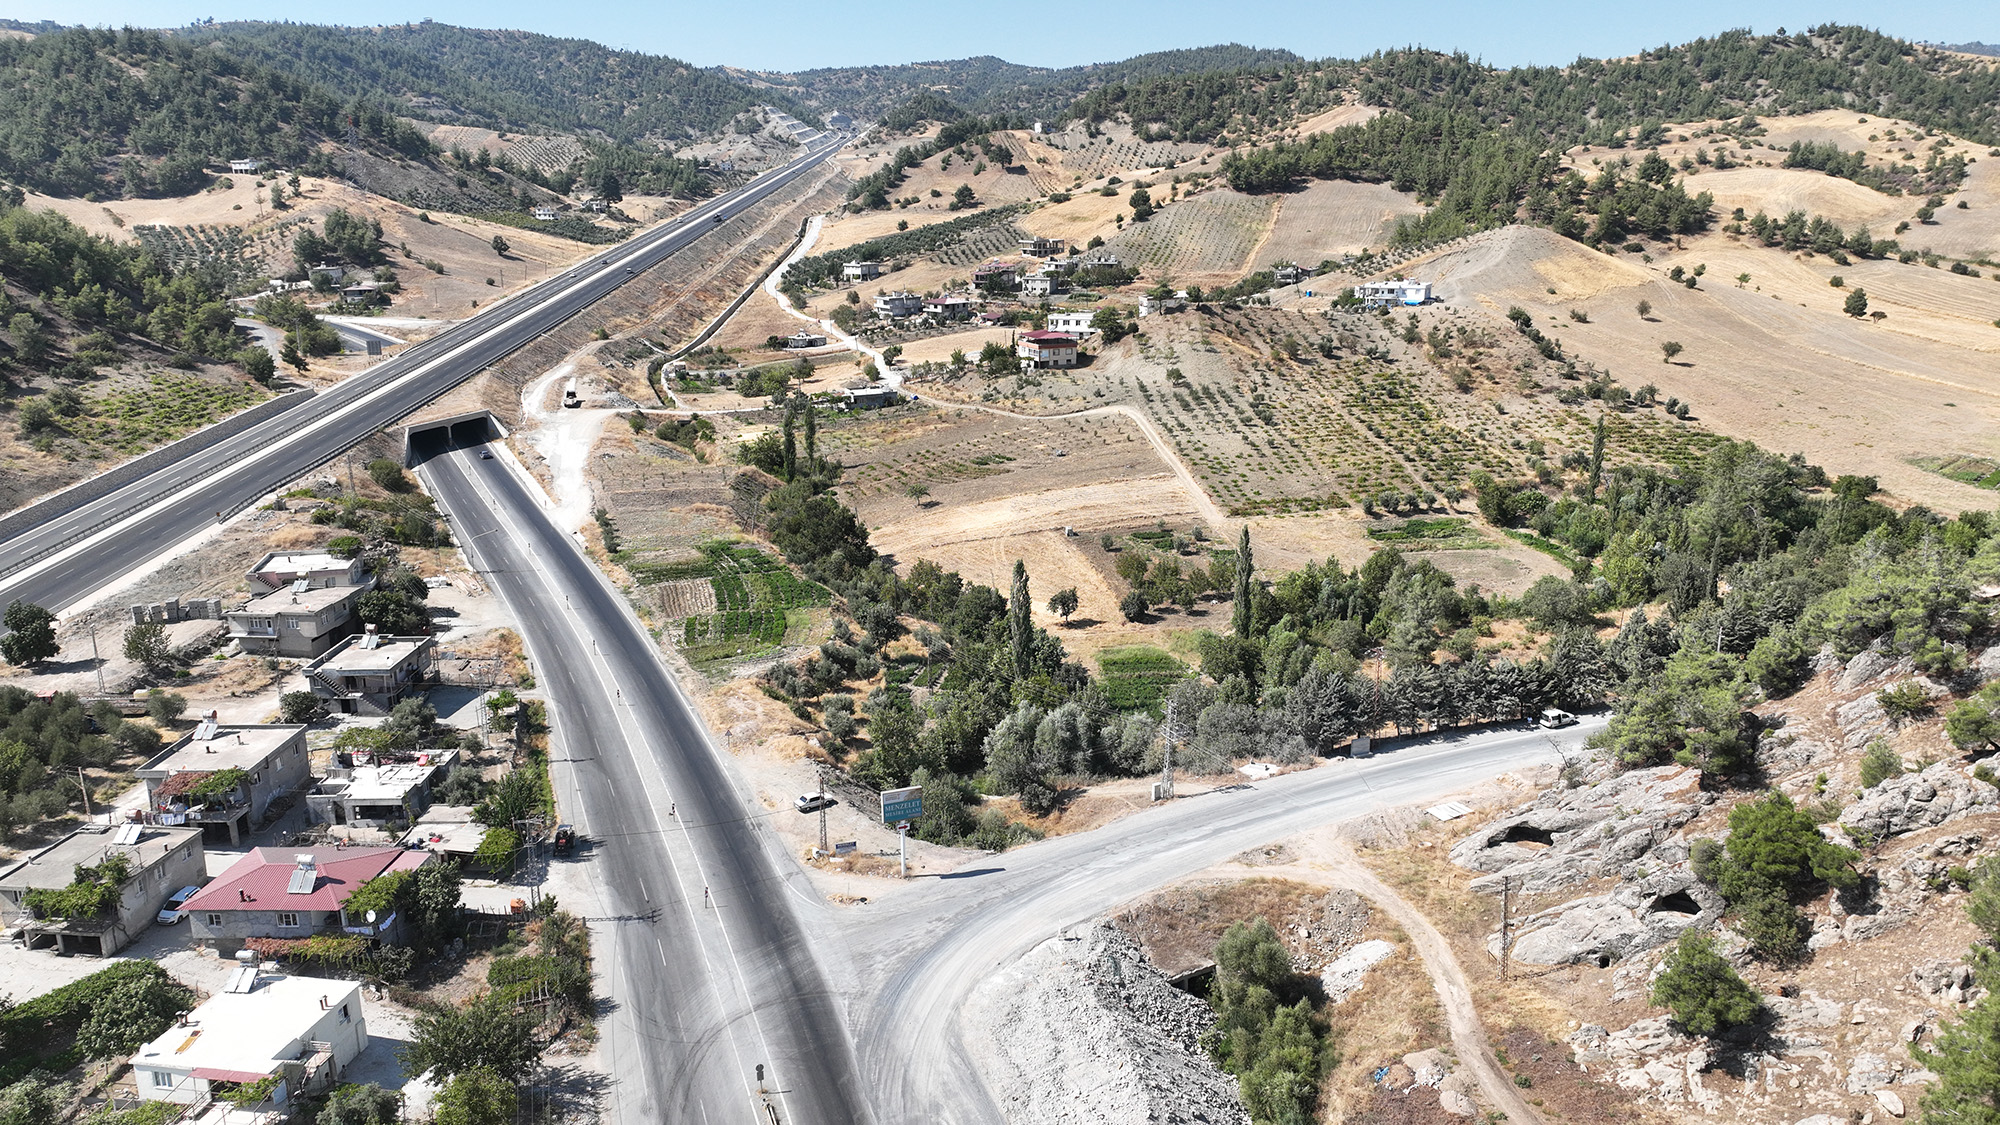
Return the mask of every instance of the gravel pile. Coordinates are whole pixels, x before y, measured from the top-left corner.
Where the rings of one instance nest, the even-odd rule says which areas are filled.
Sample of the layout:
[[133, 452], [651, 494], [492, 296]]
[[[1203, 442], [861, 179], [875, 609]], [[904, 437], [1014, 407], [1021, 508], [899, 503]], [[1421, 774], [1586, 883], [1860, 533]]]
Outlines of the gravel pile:
[[1233, 1078], [1219, 1071], [1199, 1042], [1213, 1022], [1205, 1003], [1176, 989], [1147, 960], [1135, 939], [1102, 922], [1040, 945], [1012, 966], [982, 982], [966, 1008], [967, 1040], [989, 1088], [1009, 1121], [1028, 1123], [1200, 1123], [1238, 1125], [1247, 1122]]

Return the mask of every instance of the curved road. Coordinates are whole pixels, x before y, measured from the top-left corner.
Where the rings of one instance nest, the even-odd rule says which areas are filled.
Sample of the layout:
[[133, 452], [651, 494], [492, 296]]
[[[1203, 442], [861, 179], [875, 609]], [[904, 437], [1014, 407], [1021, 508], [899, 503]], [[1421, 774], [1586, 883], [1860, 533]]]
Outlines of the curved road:
[[562, 275], [492, 304], [487, 309], [326, 392], [199, 453], [190, 454], [101, 498], [78, 502], [65, 508], [59, 499], [51, 515], [33, 528], [0, 542], [0, 606], [19, 598], [59, 612], [149, 563], [270, 491], [433, 400], [714, 230], [718, 221], [786, 186], [837, 151], [843, 137], [828, 133], [812, 141], [794, 162], [694, 208], [679, 219], [605, 250]]

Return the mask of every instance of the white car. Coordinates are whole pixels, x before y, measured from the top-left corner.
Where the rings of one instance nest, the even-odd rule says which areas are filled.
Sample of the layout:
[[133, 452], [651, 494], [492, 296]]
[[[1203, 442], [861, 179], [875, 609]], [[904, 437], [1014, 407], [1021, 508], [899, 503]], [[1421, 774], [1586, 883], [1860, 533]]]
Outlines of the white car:
[[800, 795], [795, 802], [798, 813], [810, 813], [833, 807], [838, 804], [837, 800], [830, 796], [822, 793]]
[[1546, 729], [1554, 729], [1574, 725], [1577, 721], [1573, 715], [1556, 708], [1547, 708], [1541, 714], [1538, 721], [1539, 726]]
[[198, 892], [200, 888], [196, 886], [186, 886], [174, 894], [156, 916], [156, 923], [166, 925], [177, 924], [183, 917], [182, 906]]

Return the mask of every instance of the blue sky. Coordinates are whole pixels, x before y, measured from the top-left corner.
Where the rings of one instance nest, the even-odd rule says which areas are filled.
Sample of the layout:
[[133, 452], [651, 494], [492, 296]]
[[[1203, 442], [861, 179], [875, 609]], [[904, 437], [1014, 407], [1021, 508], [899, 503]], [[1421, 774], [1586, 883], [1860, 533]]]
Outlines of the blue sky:
[[468, 26], [513, 28], [592, 39], [617, 47], [667, 54], [701, 65], [724, 64], [786, 70], [991, 55], [1044, 67], [1114, 60], [1149, 51], [1233, 41], [1293, 50], [1309, 57], [1348, 56], [1412, 44], [1465, 51], [1495, 64], [1564, 63], [1583, 55], [1614, 56], [1746, 25], [1760, 32], [1829, 22], [1858, 23], [1901, 37], [1935, 42], [2000, 41], [2000, 8], [1990, 0], [1940, 0], [1908, 8], [1847, 0], [1744, 2], [1677, 0], [1671, 3], [1565, 2], [1509, 3], [1504, 0], [1435, 0], [1429, 3], [1381, 4], [1252, 0], [1008, 0], [995, 4], [764, 0], [734, 3], [616, 0], [570, 5], [514, 0], [426, 0], [421, 4], [360, 0], [302, 10], [250, 0], [8, 0], [11, 18], [101, 25], [174, 26], [198, 19], [282, 19], [362, 25], [431, 19]]

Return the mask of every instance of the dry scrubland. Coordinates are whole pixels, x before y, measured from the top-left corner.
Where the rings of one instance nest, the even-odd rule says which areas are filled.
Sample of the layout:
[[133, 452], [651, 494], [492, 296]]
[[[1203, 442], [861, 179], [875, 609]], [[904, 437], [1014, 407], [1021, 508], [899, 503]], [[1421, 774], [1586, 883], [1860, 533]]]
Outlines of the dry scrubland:
[[[1628, 386], [1648, 382], [1691, 403], [1702, 426], [1783, 452], [1799, 452], [1831, 471], [1875, 475], [1893, 496], [1948, 512], [1992, 505], [1990, 494], [1914, 467], [1912, 458], [1943, 453], [2000, 455], [2000, 385], [1992, 378], [2000, 348], [2000, 282], [1892, 262], [1858, 262], [1842, 268], [1823, 258], [1805, 260], [1717, 233], [1685, 240], [1684, 251], [1659, 251], [1650, 265], [1635, 255], [1608, 256], [1539, 229], [1522, 227], [1490, 232], [1405, 267], [1413, 275], [1433, 279], [1446, 305], [1500, 313], [1519, 305], [1572, 354], [1611, 371]], [[1871, 308], [1889, 312], [1880, 323], [1850, 318], [1841, 311], [1848, 292], [1828, 284], [1835, 274], [1867, 291]], [[1708, 270], [1694, 291], [1666, 279], [1666, 269], [1705, 263]], [[1671, 339], [1685, 347], [1674, 363], [1663, 363], [1660, 344]], [[1585, 312], [1588, 324], [1570, 320], [1571, 308]], [[1652, 306], [1646, 319], [1635, 312], [1642, 299]], [[1752, 280], [1739, 287], [1733, 276], [1748, 272]]]

